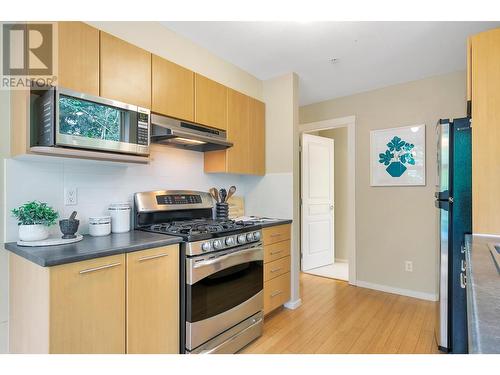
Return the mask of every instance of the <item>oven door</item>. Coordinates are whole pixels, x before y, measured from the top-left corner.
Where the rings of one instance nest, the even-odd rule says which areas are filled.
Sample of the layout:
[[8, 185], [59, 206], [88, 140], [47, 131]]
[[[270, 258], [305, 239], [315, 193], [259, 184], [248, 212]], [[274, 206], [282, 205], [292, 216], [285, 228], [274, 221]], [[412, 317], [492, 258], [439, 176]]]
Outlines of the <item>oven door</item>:
[[229, 250], [186, 259], [186, 349], [192, 350], [255, 314], [263, 309], [263, 251], [262, 242]]
[[56, 111], [55, 115], [56, 127], [56, 145], [61, 146], [144, 155], [149, 155], [149, 110], [112, 100], [60, 88], [56, 92]]

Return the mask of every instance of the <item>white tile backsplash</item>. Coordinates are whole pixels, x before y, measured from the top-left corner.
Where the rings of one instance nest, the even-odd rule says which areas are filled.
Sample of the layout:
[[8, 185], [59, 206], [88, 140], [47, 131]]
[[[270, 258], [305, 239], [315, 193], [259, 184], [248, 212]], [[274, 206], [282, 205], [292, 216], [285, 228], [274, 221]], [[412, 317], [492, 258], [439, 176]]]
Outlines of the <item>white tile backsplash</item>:
[[[245, 184], [251, 184], [259, 177], [244, 177], [238, 175], [208, 174], [203, 173], [203, 153], [153, 145], [151, 163], [147, 165], [115, 165], [103, 162], [66, 160], [57, 159], [53, 161], [47, 158], [38, 161], [10, 159], [6, 159], [6, 202], [8, 213], [13, 208], [31, 200], [39, 200], [47, 203], [59, 211], [62, 217], [68, 217], [74, 209], [78, 212], [78, 217], [81, 221], [79, 233], [88, 233], [88, 216], [104, 216], [110, 203], [126, 201], [132, 203], [133, 193], [141, 191], [172, 189], [188, 189], [206, 191], [212, 186], [225, 187], [236, 185], [238, 189], [237, 195], [245, 195]], [[17, 241], [17, 222], [7, 213], [7, 222], [6, 241]], [[74, 206], [64, 206], [64, 188], [77, 188], [78, 204]], [[58, 233], [58, 226], [52, 228], [53, 233]]]

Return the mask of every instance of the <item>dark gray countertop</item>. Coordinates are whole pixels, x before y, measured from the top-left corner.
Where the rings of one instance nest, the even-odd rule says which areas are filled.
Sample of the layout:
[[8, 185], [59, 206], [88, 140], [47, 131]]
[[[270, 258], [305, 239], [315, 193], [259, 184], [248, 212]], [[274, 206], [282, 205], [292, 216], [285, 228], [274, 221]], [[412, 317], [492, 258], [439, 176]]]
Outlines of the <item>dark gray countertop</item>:
[[[294, 221], [290, 219], [268, 218], [266, 217], [250, 216], [244, 216], [245, 220], [243, 221], [253, 221], [262, 226], [262, 228], [270, 227], [275, 226], [287, 224], [290, 224]], [[263, 221], [258, 221], [261, 220]]]
[[469, 353], [500, 353], [500, 274], [497, 268], [488, 246], [489, 243], [500, 243], [500, 238], [475, 235], [473, 236], [466, 236], [466, 275], [468, 328], [469, 342]]
[[182, 242], [182, 238], [166, 235], [134, 230], [126, 233], [116, 234], [100, 237], [93, 237], [85, 234], [82, 241], [70, 244], [53, 246], [39, 247], [31, 247], [19, 246], [14, 242], [6, 243], [4, 248], [43, 267], [52, 266], [96, 258], [169, 245]]

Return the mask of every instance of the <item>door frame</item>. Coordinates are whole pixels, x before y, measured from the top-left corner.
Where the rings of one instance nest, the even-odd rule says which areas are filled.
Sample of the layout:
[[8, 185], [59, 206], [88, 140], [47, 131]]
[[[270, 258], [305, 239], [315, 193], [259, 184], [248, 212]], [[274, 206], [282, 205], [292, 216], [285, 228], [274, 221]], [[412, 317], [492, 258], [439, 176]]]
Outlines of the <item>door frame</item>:
[[[348, 283], [355, 286], [357, 282], [356, 263], [356, 220], [355, 207], [356, 185], [356, 177], [355, 126], [355, 116], [347, 116], [345, 117], [328, 119], [321, 121], [299, 124], [299, 141], [303, 133], [308, 133], [321, 130], [325, 130], [346, 127], [348, 131], [347, 140], [348, 168], [347, 189], [348, 223], [347, 228], [348, 258]], [[300, 212], [300, 235], [302, 238], [302, 212]], [[302, 254], [301, 240], [300, 242], [300, 254]], [[302, 173], [301, 171], [300, 176], [300, 187], [301, 185]], [[299, 146], [299, 161], [301, 156]], [[301, 199], [301, 191], [298, 198]], [[301, 211], [301, 204], [299, 206]]]

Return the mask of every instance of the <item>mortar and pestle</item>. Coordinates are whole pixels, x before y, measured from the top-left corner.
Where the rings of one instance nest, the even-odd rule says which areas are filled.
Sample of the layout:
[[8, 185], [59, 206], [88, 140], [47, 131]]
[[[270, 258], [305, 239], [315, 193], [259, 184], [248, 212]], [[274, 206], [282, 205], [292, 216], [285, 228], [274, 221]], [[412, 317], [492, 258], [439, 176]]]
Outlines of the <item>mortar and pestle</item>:
[[68, 219], [64, 219], [59, 221], [59, 225], [60, 229], [63, 234], [62, 239], [71, 239], [76, 238], [75, 232], [76, 233], [77, 232], [79, 225], [79, 220], [75, 219], [77, 212], [73, 211], [71, 215]]

